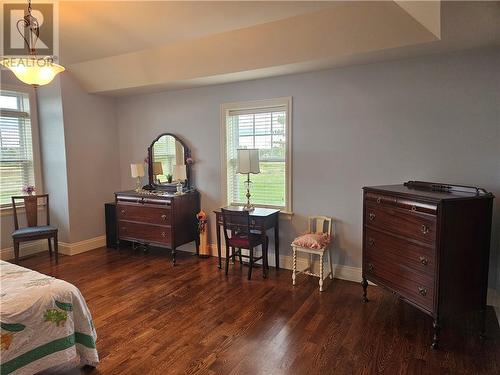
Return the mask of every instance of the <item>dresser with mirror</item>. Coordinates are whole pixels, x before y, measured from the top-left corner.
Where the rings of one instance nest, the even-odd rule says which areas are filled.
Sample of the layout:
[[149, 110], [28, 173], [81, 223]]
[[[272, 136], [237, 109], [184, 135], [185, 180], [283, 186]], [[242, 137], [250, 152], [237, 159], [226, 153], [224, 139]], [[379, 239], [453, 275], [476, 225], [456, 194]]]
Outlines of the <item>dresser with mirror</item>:
[[170, 249], [172, 253], [172, 263], [176, 264], [176, 250], [179, 246], [192, 242], [196, 243], [196, 254], [199, 244], [196, 215], [200, 209], [200, 199], [199, 192], [192, 187], [191, 166], [191, 156], [190, 151], [185, 142], [175, 135], [168, 133], [163, 133], [153, 141], [148, 149], [148, 183], [142, 189], [118, 192], [115, 195], [118, 247], [121, 241], [126, 241], [141, 245], [145, 248], [152, 246]]

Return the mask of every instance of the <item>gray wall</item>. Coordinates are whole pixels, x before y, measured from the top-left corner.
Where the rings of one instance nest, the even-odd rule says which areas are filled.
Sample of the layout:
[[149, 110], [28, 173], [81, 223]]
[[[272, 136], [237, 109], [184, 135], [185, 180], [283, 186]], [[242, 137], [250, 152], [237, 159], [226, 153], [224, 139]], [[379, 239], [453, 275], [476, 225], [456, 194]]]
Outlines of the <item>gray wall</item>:
[[[366, 185], [400, 183], [411, 179], [437, 181], [482, 186], [500, 197], [499, 89], [498, 80], [499, 52], [489, 49], [456, 54], [431, 56], [223, 85], [120, 98], [117, 102], [117, 112], [122, 188], [131, 188], [135, 184], [129, 173], [129, 163], [143, 161], [150, 141], [162, 132], [173, 132], [188, 142], [195, 160], [196, 185], [202, 193], [202, 207], [209, 213], [223, 203], [220, 185], [220, 107], [221, 103], [288, 96], [293, 96], [293, 219], [282, 223], [283, 254], [289, 253], [288, 245], [294, 236], [305, 229], [305, 220], [308, 215], [321, 214], [333, 216], [336, 221], [335, 263], [359, 267], [361, 263], [361, 188]], [[498, 252], [499, 206], [496, 202], [493, 247]], [[494, 265], [497, 261], [494, 254], [490, 281], [495, 279]]]

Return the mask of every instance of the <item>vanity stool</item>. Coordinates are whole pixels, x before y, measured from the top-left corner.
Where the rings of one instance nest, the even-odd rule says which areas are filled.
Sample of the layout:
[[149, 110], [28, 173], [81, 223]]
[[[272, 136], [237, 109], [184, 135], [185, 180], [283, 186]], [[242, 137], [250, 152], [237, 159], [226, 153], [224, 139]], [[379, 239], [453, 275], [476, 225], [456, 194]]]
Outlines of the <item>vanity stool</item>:
[[[292, 242], [293, 258], [292, 283], [296, 286], [296, 275], [299, 273], [303, 273], [312, 276], [319, 277], [319, 289], [321, 293], [323, 290], [323, 283], [326, 276], [333, 280], [333, 268], [332, 257], [330, 251], [330, 245], [332, 238], [332, 220], [330, 217], [320, 216], [313, 216], [308, 218], [308, 232], [298, 237]], [[297, 252], [301, 252], [309, 254], [309, 265], [305, 270], [297, 271]], [[320, 260], [320, 265], [319, 274], [312, 272], [313, 255], [318, 255]], [[324, 277], [324, 257], [325, 253], [327, 254], [330, 268], [329, 274]]]

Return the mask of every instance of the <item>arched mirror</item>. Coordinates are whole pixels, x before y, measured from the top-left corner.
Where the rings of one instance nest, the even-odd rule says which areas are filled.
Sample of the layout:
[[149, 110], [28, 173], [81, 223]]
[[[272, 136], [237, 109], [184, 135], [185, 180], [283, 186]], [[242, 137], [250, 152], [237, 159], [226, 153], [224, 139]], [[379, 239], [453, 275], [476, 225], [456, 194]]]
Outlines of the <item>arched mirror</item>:
[[149, 184], [155, 189], [175, 191], [177, 186], [180, 182], [186, 188], [190, 188], [190, 166], [187, 162], [187, 159], [190, 158], [190, 151], [181, 139], [172, 134], [164, 133], [154, 140], [148, 150], [149, 160]]

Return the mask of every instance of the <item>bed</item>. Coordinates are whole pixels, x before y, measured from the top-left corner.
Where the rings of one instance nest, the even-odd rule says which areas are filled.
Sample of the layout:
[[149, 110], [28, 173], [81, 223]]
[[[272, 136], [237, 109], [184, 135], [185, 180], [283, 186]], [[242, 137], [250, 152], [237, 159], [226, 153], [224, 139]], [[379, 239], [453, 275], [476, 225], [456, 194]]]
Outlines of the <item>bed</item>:
[[78, 288], [67, 282], [0, 260], [0, 318], [1, 330], [0, 353], [0, 374], [31, 374], [57, 366], [68, 364], [96, 366], [99, 361], [95, 343], [97, 336], [88, 307]]

